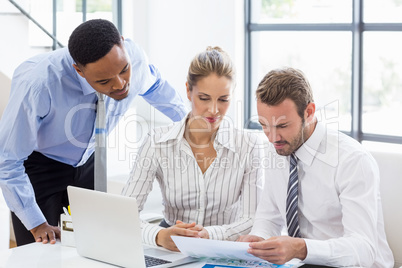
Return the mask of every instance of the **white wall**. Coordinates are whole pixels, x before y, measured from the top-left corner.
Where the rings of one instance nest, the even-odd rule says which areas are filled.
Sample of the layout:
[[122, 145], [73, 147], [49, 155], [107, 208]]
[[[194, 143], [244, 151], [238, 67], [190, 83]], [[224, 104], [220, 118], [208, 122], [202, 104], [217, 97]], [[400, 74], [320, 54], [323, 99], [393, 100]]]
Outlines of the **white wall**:
[[133, 7], [133, 27], [132, 38], [143, 46], [149, 57], [150, 62], [157, 66], [165, 78], [186, 98], [185, 91], [185, 85], [188, 67], [195, 54], [204, 50], [208, 46], [220, 46], [232, 57], [238, 69], [238, 84], [236, 97], [243, 97], [243, 87], [244, 43], [243, 39], [244, 29], [243, 1], [239, 0], [172, 0], [168, 1], [162, 0], [151, 0], [147, 1], [135, 0]]
[[[0, 3], [0, 33], [1, 37], [0, 42], [0, 72], [3, 72], [7, 76], [11, 78], [16, 67], [26, 59], [32, 56], [42, 52], [48, 51], [48, 49], [29, 46], [29, 33], [28, 28], [29, 22], [27, 18], [20, 14], [20, 13], [9, 1], [1, 0]], [[24, 7], [27, 8], [24, 4], [25, 1], [16, 1]]]
[[11, 86], [11, 79], [0, 71], [0, 121], [3, 112], [8, 102], [9, 95]]

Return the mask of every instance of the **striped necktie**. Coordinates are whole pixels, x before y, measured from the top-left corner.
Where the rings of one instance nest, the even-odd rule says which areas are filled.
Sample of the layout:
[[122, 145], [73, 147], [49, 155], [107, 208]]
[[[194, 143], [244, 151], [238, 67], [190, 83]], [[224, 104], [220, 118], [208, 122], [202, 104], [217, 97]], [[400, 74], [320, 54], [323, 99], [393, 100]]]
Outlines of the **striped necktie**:
[[107, 181], [106, 158], [106, 117], [104, 99], [104, 95], [100, 93], [97, 93], [98, 98], [96, 114], [95, 142], [96, 142], [95, 148], [94, 181], [94, 189], [98, 191], [107, 192]]
[[290, 154], [290, 173], [289, 177], [287, 197], [286, 204], [286, 215], [287, 225], [289, 236], [296, 237], [301, 237], [299, 226], [298, 215], [298, 175], [297, 162], [297, 158], [294, 154]]

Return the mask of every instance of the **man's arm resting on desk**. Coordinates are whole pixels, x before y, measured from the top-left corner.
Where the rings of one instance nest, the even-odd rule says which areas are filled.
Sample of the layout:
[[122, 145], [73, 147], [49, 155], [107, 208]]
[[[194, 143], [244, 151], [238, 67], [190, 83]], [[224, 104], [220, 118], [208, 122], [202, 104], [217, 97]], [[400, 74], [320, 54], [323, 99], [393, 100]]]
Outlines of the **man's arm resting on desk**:
[[[50, 226], [47, 222], [42, 212], [36, 203], [33, 191], [26, 191], [27, 188], [32, 190], [32, 187], [24, 187], [23, 183], [18, 184], [14, 183], [12, 187], [11, 186], [7, 188], [5, 186], [3, 192], [5, 199], [9, 201], [10, 206], [10, 210], [12, 210], [19, 219], [32, 234], [36, 242], [50, 243], [53, 244], [56, 242], [56, 238], [60, 238], [60, 228], [54, 226]], [[24, 203], [32, 204], [28, 207], [23, 207]], [[22, 177], [28, 180], [26, 173]], [[15, 194], [16, 192], [21, 194]]]

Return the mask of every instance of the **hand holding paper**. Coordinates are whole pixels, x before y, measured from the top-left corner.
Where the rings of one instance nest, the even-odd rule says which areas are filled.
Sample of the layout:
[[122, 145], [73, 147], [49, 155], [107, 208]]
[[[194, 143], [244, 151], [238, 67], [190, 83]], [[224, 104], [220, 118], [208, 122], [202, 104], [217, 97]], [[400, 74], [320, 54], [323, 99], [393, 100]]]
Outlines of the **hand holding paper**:
[[178, 251], [178, 250], [175, 244], [172, 240], [171, 237], [175, 237], [176, 235], [194, 237], [198, 237], [198, 231], [191, 230], [195, 225], [195, 223], [185, 223], [178, 221], [176, 225], [170, 227], [159, 231], [156, 237], [156, 241], [157, 245], [162, 246], [167, 249], [174, 251]]
[[[280, 268], [298, 267], [303, 264], [299, 260], [295, 259], [283, 265], [279, 265], [273, 264], [248, 253], [250, 242], [242, 242], [224, 241], [176, 236], [171, 237], [178, 249], [185, 255], [186, 255], [198, 258], [204, 258], [212, 260], [210, 265], [217, 265], [216, 267], [264, 267], [282, 267]], [[215, 267], [206, 265], [205, 267]]]
[[178, 248], [183, 254], [194, 257], [201, 258], [205, 257], [208, 258], [236, 259], [251, 261], [265, 261], [246, 252], [249, 247], [249, 242], [240, 242], [224, 241], [205, 239], [195, 238], [176, 236], [172, 236], [172, 238]]

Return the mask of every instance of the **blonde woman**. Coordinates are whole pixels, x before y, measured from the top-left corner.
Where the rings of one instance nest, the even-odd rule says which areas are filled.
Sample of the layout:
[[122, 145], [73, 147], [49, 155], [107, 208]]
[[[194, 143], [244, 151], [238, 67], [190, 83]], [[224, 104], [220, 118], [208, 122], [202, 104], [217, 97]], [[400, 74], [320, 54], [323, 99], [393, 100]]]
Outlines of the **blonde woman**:
[[264, 154], [262, 142], [256, 134], [234, 128], [229, 119], [225, 117], [231, 101], [235, 82], [235, 71], [230, 57], [219, 47], [210, 47], [198, 54], [192, 61], [189, 68], [186, 85], [188, 98], [193, 109], [183, 120], [164, 127], [154, 129], [148, 136], [140, 149], [129, 179], [123, 191], [124, 195], [135, 197], [141, 211], [155, 179], [158, 181], [162, 194], [164, 208], [163, 213], [164, 219], [159, 225], [142, 222], [143, 243], [162, 246], [171, 250], [178, 250], [172, 240], [171, 235], [185, 236], [221, 240], [235, 240], [241, 235], [249, 233], [251, 229], [264, 173], [261, 165]]

